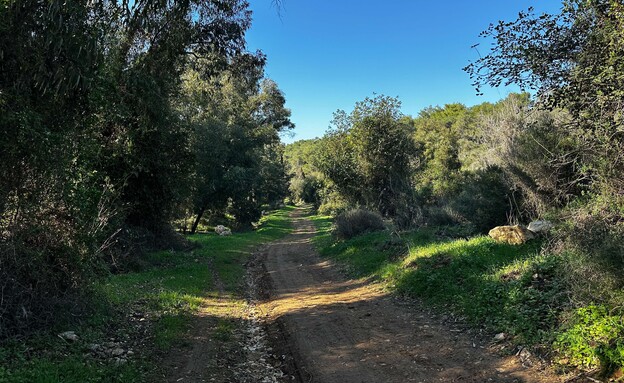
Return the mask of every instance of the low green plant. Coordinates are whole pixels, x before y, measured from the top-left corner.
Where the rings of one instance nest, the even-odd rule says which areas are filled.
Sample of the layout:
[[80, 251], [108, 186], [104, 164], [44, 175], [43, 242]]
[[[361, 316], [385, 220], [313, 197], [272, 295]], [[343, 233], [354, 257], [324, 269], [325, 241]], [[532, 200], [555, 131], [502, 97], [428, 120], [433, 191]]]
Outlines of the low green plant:
[[340, 214], [336, 217], [334, 233], [338, 239], [349, 239], [364, 233], [383, 230], [385, 227], [382, 217], [378, 214], [364, 209], [353, 209]]
[[621, 309], [609, 310], [604, 305], [592, 305], [575, 310], [572, 316], [564, 325], [554, 344], [555, 349], [560, 355], [558, 362], [564, 365], [580, 366], [590, 368], [597, 366], [601, 366], [604, 375], [608, 375], [620, 367], [624, 366], [624, 313]]

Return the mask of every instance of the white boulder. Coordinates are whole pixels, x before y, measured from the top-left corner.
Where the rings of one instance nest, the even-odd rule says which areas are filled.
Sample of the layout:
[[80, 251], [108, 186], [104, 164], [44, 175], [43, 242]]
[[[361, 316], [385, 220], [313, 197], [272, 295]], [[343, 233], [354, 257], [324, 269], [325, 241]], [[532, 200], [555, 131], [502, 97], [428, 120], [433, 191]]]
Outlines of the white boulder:
[[543, 233], [548, 231], [553, 228], [554, 225], [549, 221], [545, 220], [539, 220], [531, 222], [528, 226], [527, 229], [534, 233]]
[[215, 227], [215, 231], [218, 235], [223, 236], [228, 236], [232, 234], [231, 229], [226, 227], [222, 225], [218, 225]]

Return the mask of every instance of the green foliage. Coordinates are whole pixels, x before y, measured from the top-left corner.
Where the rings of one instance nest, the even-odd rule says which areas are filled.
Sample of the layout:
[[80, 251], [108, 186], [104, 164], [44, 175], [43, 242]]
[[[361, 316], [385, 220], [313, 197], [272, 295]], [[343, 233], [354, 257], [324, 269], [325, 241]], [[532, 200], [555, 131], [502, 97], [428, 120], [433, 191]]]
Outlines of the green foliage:
[[322, 187], [322, 182], [318, 178], [313, 175], [305, 177], [306, 178], [300, 177], [291, 178], [289, 190], [294, 200], [306, 203], [311, 203], [318, 207], [320, 203], [320, 195]]
[[0, 338], [51, 324], [66, 302], [82, 300], [89, 281], [104, 274], [108, 265], [116, 270], [126, 268], [122, 264], [148, 248], [181, 248], [179, 238], [171, 234], [170, 222], [200, 210], [223, 214], [229, 205], [245, 226], [258, 219], [261, 205], [283, 199], [287, 184], [278, 133], [292, 126], [284, 96], [274, 82], [263, 78], [264, 55], [245, 52], [244, 35], [252, 19], [245, 0], [168, 2], [43, 2], [20, 0], [0, 4], [0, 288], [4, 294], [0, 304]]
[[350, 209], [351, 205], [340, 193], [335, 190], [325, 189], [322, 198], [322, 203], [318, 209], [319, 214], [323, 215], [334, 216], [334, 217]]
[[618, 368], [624, 366], [624, 316], [620, 309], [610, 311], [604, 306], [591, 305], [576, 310], [568, 322], [564, 326], [555, 343], [555, 348], [560, 354], [559, 363], [566, 365], [580, 366], [590, 368], [600, 365], [607, 376]]
[[385, 227], [382, 217], [376, 213], [362, 209], [354, 209], [342, 213], [336, 216], [334, 233], [338, 239], [349, 239], [364, 233], [383, 230]]
[[[415, 151], [410, 135], [411, 126], [401, 117], [400, 103], [397, 99], [384, 96], [378, 96], [373, 99], [367, 98], [363, 101], [356, 103], [354, 110], [349, 115], [343, 111], [337, 111], [334, 115], [333, 126], [316, 146], [317, 149], [311, 159], [312, 164], [327, 179], [323, 202], [333, 194], [334, 200], [344, 199], [350, 206], [364, 206], [380, 212], [383, 216], [396, 217], [401, 213], [407, 216], [400, 221], [406, 223], [412, 220], [410, 214], [413, 210], [404, 208], [414, 201], [411, 180], [412, 161]], [[336, 199], [336, 193], [341, 197]]]
[[[240, 293], [245, 271], [244, 265], [253, 247], [279, 238], [289, 233], [291, 229], [287, 216], [291, 208], [286, 208], [264, 216], [257, 230], [225, 237], [214, 234], [199, 234], [191, 236], [191, 240], [200, 246], [191, 251], [158, 251], [146, 255], [142, 270], [109, 276], [106, 280], [93, 282], [96, 297], [93, 301], [92, 310], [77, 323], [75, 319], [22, 339], [4, 342], [0, 347], [0, 359], [4, 361], [0, 367], [0, 382], [43, 382], [145, 382], [154, 380], [154, 370], [158, 368], [153, 363], [159, 353], [179, 344], [183, 335], [189, 328], [190, 316], [199, 310], [205, 298], [221, 294], [212, 275], [217, 275], [222, 281], [227, 294], [236, 295]], [[118, 365], [113, 361], [102, 361], [85, 357], [84, 352], [91, 343], [101, 343], [111, 337], [122, 339], [142, 338], [141, 357], [129, 360], [128, 364]], [[146, 319], [154, 321], [146, 337], [146, 332], [135, 333], [136, 327], [129, 324], [128, 318], [137, 313], [142, 313]], [[227, 341], [228, 336], [233, 330], [233, 324], [219, 319], [214, 339], [218, 341]], [[72, 327], [81, 338], [75, 343], [68, 344], [55, 335]]]
[[453, 212], [460, 216], [464, 222], [468, 222], [474, 227], [477, 232], [485, 233], [494, 227], [506, 223], [510, 208], [510, 191], [503, 172], [500, 168], [491, 167], [467, 174], [461, 185], [461, 191], [449, 204]]
[[284, 152], [284, 157], [287, 168], [287, 172], [290, 177], [289, 191], [292, 201], [297, 202], [312, 203], [316, 209], [327, 202], [331, 187], [331, 183], [313, 164], [318, 151], [318, 145], [322, 142], [318, 138], [311, 140], [300, 140], [286, 146]]
[[624, 5], [620, 1], [602, 0], [590, 2], [576, 1], [566, 2], [560, 14], [538, 16], [529, 11], [520, 13], [517, 20], [511, 22], [499, 21], [482, 34], [495, 39], [492, 52], [466, 67], [477, 87], [487, 84], [495, 86], [514, 83], [523, 87], [537, 90], [537, 106], [566, 108], [573, 122], [566, 125], [567, 135], [576, 143], [560, 157], [562, 167], [569, 173], [566, 178], [599, 194], [610, 196], [617, 194], [616, 190], [622, 190], [623, 181], [621, 159], [624, 142], [621, 135], [622, 123], [621, 106], [624, 99], [624, 38]]
[[566, 277], [570, 282], [574, 298], [578, 306], [587, 306], [593, 304], [601, 304], [610, 307], [617, 307], [624, 304], [624, 277], [621, 271], [624, 266], [624, 251], [621, 239], [624, 234], [624, 226], [621, 221], [621, 207], [617, 201], [617, 197], [611, 197], [588, 195], [585, 201], [576, 201], [560, 213], [566, 219], [562, 221], [556, 233], [556, 240], [553, 246], [559, 249], [563, 256], [568, 260], [564, 266]]
[[185, 94], [177, 106], [194, 130], [191, 136], [196, 160], [193, 178], [195, 187], [187, 210], [196, 217], [190, 231], [195, 232], [203, 214], [214, 214], [228, 210], [234, 216], [237, 225], [248, 227], [259, 218], [262, 204], [273, 204], [283, 199], [287, 194], [287, 182], [285, 164], [283, 160], [283, 147], [277, 134], [294, 126], [289, 119], [290, 111], [284, 107], [285, 101], [284, 96], [273, 81], [262, 78], [265, 59], [262, 55], [245, 54], [234, 61], [230, 68], [207, 78], [201, 69], [206, 70], [212, 65], [210, 61], [201, 61], [183, 75]]
[[110, 382], [114, 383], [137, 382], [143, 381], [141, 374], [133, 363], [119, 366], [109, 365], [102, 366], [98, 363], [92, 362], [86, 362], [78, 355], [73, 355], [60, 361], [43, 359], [32, 361], [27, 367], [16, 369], [7, 369], [4, 367], [0, 367], [0, 383], [56, 383], [60, 382], [75, 383], [81, 383]]
[[421, 156], [421, 168], [418, 173], [419, 184], [420, 188], [430, 188], [432, 194], [431, 198], [440, 198], [457, 190], [459, 177], [459, 172], [461, 165], [459, 157], [460, 147], [459, 143], [464, 130], [466, 130], [469, 119], [469, 111], [463, 104], [451, 104], [444, 107], [432, 107], [422, 110], [417, 118], [413, 119], [414, 131], [414, 140]]

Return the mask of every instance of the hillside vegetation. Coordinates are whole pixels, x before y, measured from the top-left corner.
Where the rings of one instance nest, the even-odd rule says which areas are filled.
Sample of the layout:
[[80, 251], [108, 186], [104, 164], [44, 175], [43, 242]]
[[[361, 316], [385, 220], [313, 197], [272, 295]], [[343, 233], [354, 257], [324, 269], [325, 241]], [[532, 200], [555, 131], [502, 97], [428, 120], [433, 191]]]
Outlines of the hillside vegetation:
[[[232, 295], [241, 278], [248, 246], [276, 238], [287, 230], [283, 215], [267, 218], [278, 226], [262, 229], [263, 214], [290, 203], [313, 203], [322, 233], [317, 242], [322, 253], [345, 263], [353, 273], [382, 280], [389, 288], [453, 313], [472, 325], [507, 334], [508, 340], [556, 362], [561, 369], [582, 369], [581, 374], [616, 378], [624, 375], [624, 49], [624, 3], [620, 0], [566, 0], [558, 14], [519, 13], [517, 20], [493, 22], [481, 35], [492, 48], [464, 68], [479, 95], [482, 88], [513, 84], [521, 90], [497, 102], [469, 106], [458, 103], [427, 107], [414, 116], [403, 113], [400, 99], [379, 94], [356, 103], [351, 111], [337, 110], [325, 136], [284, 145], [280, 137], [294, 127], [284, 93], [265, 73], [266, 55], [248, 50], [245, 36], [253, 21], [247, 0], [118, 1], [0, 0], [0, 361], [0, 381], [134, 381], [144, 379], [151, 362], [139, 358], [118, 366], [84, 358], [89, 343], [104, 337], [137, 339], [148, 333], [151, 347], [171, 348], [187, 324], [187, 317], [206, 303], [204, 283], [214, 292], [216, 281]], [[495, 225], [525, 225], [537, 219], [551, 221], [553, 229], [518, 247], [500, 244], [485, 236]], [[234, 229], [231, 242], [202, 233], [220, 225]], [[145, 313], [154, 313], [153, 328], [133, 327]], [[70, 328], [80, 332], [80, 347], [72, 347], [73, 334], [58, 336]], [[225, 340], [232, 325], [225, 320], [220, 327]], [[329, 220], [339, 226], [329, 235]], [[232, 308], [243, 301], [235, 295]]]
[[[188, 237], [195, 247], [191, 251], [156, 251], [144, 255], [141, 269], [94, 282], [90, 287], [94, 297], [89, 311], [76, 320], [61, 318], [52, 327], [32, 334], [27, 340], [16, 338], [3, 342], [0, 348], [0, 383], [36, 383], [55, 382], [74, 383], [97, 382], [148, 382], [161, 381], [163, 375], [168, 373], [160, 363], [167, 352], [190, 341], [189, 332], [197, 323], [196, 316], [199, 312], [212, 323], [205, 337], [215, 343], [215, 352], [238, 346], [233, 340], [233, 333], [241, 331], [246, 303], [245, 265], [254, 249], [259, 245], [285, 236], [291, 229], [287, 216], [290, 210], [286, 208], [264, 216], [257, 231], [240, 233], [225, 237], [214, 234], [198, 234]], [[61, 339], [57, 334], [71, 329], [79, 338], [74, 341]], [[124, 351], [115, 357], [114, 350]]]
[[[499, 102], [468, 106], [457, 103], [426, 108], [416, 116], [403, 115], [399, 99], [380, 95], [357, 102], [351, 112], [336, 111], [331, 127], [323, 137], [287, 145], [285, 153], [292, 179], [290, 189], [293, 200], [313, 203], [321, 215], [336, 216], [336, 233], [344, 233], [365, 223], [348, 219], [354, 209], [367, 209], [382, 216], [388, 222], [388, 231], [320, 242], [321, 252], [346, 262], [357, 274], [377, 277], [399, 292], [415, 296], [458, 313], [472, 323], [511, 334], [517, 344], [532, 345], [539, 352], [556, 360], [562, 368], [599, 369], [607, 377], [624, 365], [623, 317], [624, 311], [624, 120], [622, 112], [624, 103], [624, 4], [609, 0], [592, 2], [566, 2], [560, 14], [540, 15], [522, 11], [516, 21], [498, 21], [481, 34], [494, 41], [492, 52], [464, 68], [473, 78], [475, 87], [515, 84], [532, 93], [511, 94]], [[519, 247], [497, 244], [483, 235], [497, 225], [525, 224], [541, 218], [553, 222], [553, 231]]]

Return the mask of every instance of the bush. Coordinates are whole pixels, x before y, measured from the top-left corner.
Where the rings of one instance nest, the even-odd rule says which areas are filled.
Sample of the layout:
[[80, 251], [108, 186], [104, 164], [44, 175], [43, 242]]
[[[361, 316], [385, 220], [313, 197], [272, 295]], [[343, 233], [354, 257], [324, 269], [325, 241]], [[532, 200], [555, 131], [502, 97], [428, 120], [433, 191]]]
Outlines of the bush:
[[423, 224], [423, 212], [421, 200], [414, 190], [410, 190], [400, 193], [396, 196], [395, 207], [395, 211], [392, 218], [393, 222], [399, 230], [405, 230], [417, 227]]
[[328, 191], [322, 198], [322, 203], [317, 210], [320, 215], [325, 215], [336, 216], [345, 212], [352, 207], [347, 200], [343, 197], [337, 192], [333, 191]]
[[335, 225], [334, 234], [341, 239], [349, 239], [364, 233], [383, 230], [385, 227], [382, 217], [378, 214], [364, 209], [354, 209], [343, 213], [338, 216], [335, 221]]
[[426, 209], [426, 215], [425, 219], [427, 224], [433, 226], [450, 226], [459, 225], [462, 221], [462, 217], [460, 217], [449, 209], [448, 206], [428, 206]]
[[509, 202], [510, 189], [506, 183], [502, 170], [496, 167], [490, 167], [468, 175], [458, 196], [453, 199], [449, 205], [452, 211], [451, 218], [458, 215], [462, 218], [461, 220], [471, 223], [479, 233], [485, 233], [492, 228], [506, 223], [511, 209]]
[[317, 177], [313, 175], [305, 177], [295, 177], [291, 179], [289, 189], [291, 193], [292, 199], [296, 202], [313, 203], [316, 208], [320, 205], [320, 195], [319, 193], [323, 186], [321, 180]]

